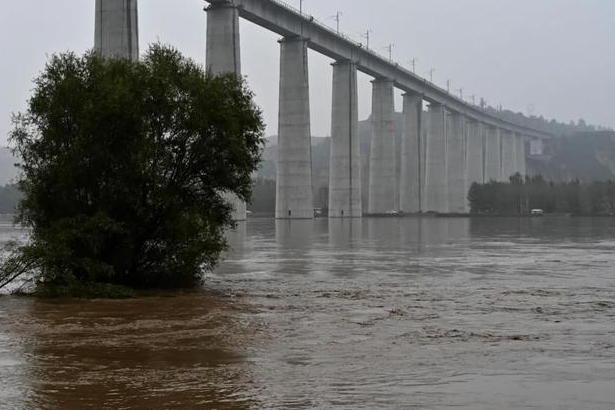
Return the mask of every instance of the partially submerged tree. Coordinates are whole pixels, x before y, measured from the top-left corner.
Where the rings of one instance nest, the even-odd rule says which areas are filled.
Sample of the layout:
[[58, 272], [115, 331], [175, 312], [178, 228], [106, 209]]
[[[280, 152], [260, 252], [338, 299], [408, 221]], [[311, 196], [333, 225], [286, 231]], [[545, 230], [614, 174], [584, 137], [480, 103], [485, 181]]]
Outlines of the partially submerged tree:
[[203, 273], [214, 267], [226, 245], [224, 230], [233, 226], [231, 204], [225, 201], [225, 192], [233, 193], [247, 201], [251, 194], [251, 174], [258, 166], [264, 141], [262, 117], [244, 83], [234, 75], [213, 76], [172, 48], [153, 45], [140, 63], [117, 59], [106, 60], [91, 52], [80, 58], [71, 53], [53, 56], [38, 79], [27, 112], [15, 117], [11, 140], [22, 160], [19, 186], [25, 196], [19, 208], [18, 221], [32, 229], [31, 241], [16, 255], [25, 266], [35, 266], [39, 284], [59, 286], [88, 283], [111, 283], [137, 288], [194, 286], [202, 280]]

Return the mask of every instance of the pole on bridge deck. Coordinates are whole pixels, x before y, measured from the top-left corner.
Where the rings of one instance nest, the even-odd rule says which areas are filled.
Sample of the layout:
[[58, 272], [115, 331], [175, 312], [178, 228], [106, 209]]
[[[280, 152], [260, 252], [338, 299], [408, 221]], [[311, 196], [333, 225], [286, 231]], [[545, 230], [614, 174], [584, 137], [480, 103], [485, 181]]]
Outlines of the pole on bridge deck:
[[363, 36], [362, 37], [366, 39], [366, 49], [369, 50], [370, 48], [370, 36], [372, 32], [372, 30], [371, 29], [367, 29], [365, 33], [361, 35]]

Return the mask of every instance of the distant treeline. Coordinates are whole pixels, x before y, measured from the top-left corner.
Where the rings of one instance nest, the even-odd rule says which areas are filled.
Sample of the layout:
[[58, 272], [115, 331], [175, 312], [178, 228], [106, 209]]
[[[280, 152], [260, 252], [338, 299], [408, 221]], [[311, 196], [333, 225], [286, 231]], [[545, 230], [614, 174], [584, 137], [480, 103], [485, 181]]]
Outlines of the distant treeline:
[[611, 180], [584, 184], [577, 180], [566, 182], [557, 183], [546, 181], [542, 176], [526, 177], [516, 174], [510, 178], [510, 182], [497, 182], [493, 181], [483, 184], [473, 184], [468, 195], [472, 213], [483, 214], [527, 214], [533, 209], [541, 209], [549, 213], [565, 213], [595, 215], [610, 215], [615, 213], [615, 181]]
[[0, 214], [7, 214], [14, 213], [17, 207], [23, 196], [21, 192], [16, 185], [12, 184], [8, 184], [4, 186], [0, 186]]

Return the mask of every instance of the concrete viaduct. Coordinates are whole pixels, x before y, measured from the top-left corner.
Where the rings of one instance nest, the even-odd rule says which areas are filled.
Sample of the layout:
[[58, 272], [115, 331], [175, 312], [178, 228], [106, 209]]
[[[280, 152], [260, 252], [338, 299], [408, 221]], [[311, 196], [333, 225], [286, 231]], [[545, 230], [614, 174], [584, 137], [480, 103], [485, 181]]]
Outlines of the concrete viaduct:
[[[308, 76], [308, 48], [333, 59], [332, 119], [329, 197], [329, 218], [361, 217], [365, 214], [384, 214], [390, 211], [456, 213], [468, 213], [467, 193], [471, 183], [506, 179], [516, 172], [526, 174], [526, 143], [552, 137], [547, 133], [506, 121], [460, 99], [395, 63], [379, 55], [278, 0], [208, 0], [206, 67], [214, 73], [235, 73], [241, 76], [240, 17], [280, 35], [279, 126], [276, 201], [276, 219], [313, 219], [309, 85]], [[137, 0], [96, 0], [95, 49], [104, 56], [138, 59], [138, 16]], [[363, 177], [358, 132], [357, 74], [358, 70], [373, 77], [370, 160], [369, 175]], [[394, 141], [394, 87], [403, 90], [404, 128], [401, 153], [396, 151]], [[235, 220], [246, 219], [246, 205], [234, 197], [228, 197], [235, 205]], [[368, 207], [362, 208], [362, 177], [369, 178]], [[401, 161], [401, 177], [397, 179], [396, 162]]]

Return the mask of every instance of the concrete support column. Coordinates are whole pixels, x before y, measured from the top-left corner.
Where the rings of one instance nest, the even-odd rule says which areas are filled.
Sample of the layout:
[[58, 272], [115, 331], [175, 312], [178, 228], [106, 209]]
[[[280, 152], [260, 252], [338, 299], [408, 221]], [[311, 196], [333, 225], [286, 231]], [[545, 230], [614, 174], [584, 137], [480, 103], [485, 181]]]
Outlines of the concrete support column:
[[484, 171], [483, 166], [484, 162], [483, 153], [484, 147], [483, 130], [483, 126], [479, 121], [472, 120], [467, 123], [467, 150], [466, 154], [467, 170], [467, 186], [468, 190], [473, 183], [483, 183], [484, 177]]
[[357, 67], [355, 63], [348, 61], [333, 63], [332, 129], [331, 134], [329, 200], [329, 217], [333, 218], [356, 217], [362, 217], [362, 189], [360, 141], [358, 135], [358, 102], [357, 79]]
[[483, 183], [489, 182], [487, 167], [487, 140], [491, 133], [491, 127], [481, 122], [480, 126], [481, 138], [483, 149]]
[[95, 11], [95, 50], [103, 57], [113, 57], [129, 59], [133, 61], [137, 61], [139, 57], [138, 3], [137, 0], [96, 0]]
[[511, 132], [510, 136], [511, 140], [510, 145], [511, 143], [511, 149], [513, 153], [511, 168], [511, 175], [517, 174], [518, 170], [518, 155], [517, 134], [513, 132]]
[[514, 136], [514, 134], [508, 131], [503, 131], [501, 136], [502, 152], [502, 180], [506, 182], [516, 171], [516, 146]]
[[225, 3], [223, 4], [211, 4], [207, 9], [206, 67], [214, 74], [231, 73], [241, 75], [240, 40], [239, 21], [239, 15], [237, 7]]
[[468, 213], [467, 188], [467, 182], [466, 177], [467, 173], [466, 154], [467, 149], [466, 122], [465, 118], [461, 115], [456, 113], [451, 116], [451, 126], [448, 132], [447, 141], [448, 163], [448, 192], [449, 212], [454, 213]]
[[519, 152], [519, 148], [518, 144], [519, 136], [517, 133], [513, 132], [511, 134], [511, 142], [514, 153], [513, 163], [512, 166], [513, 174], [518, 173], [519, 171], [519, 158], [518, 160]]
[[399, 205], [396, 196], [396, 162], [394, 132], [394, 106], [393, 81], [386, 79], [378, 79], [373, 82], [372, 107], [372, 130], [370, 154], [370, 164], [368, 214], [383, 214], [391, 210], [398, 210]]
[[517, 157], [517, 171], [521, 174], [524, 178], [526, 174], [526, 152], [525, 139], [523, 135], [517, 134], [516, 139], [517, 151], [516, 149]]
[[423, 142], [421, 137], [423, 104], [421, 95], [413, 93], [406, 93], [403, 97], [404, 126], [402, 140], [400, 190], [400, 202], [399, 209], [405, 213], [417, 213], [421, 211], [421, 204], [422, 166], [422, 148]]
[[[206, 61], [206, 68], [214, 74], [233, 73], [241, 76], [240, 38], [239, 25], [239, 16], [238, 9], [231, 4], [213, 4], [206, 8], [207, 14]], [[233, 220], [238, 221], [246, 220], [246, 203], [235, 195], [231, 193], [224, 193], [225, 199], [233, 205], [234, 209], [233, 216]]]
[[278, 155], [276, 187], [276, 219], [309, 219], [314, 218], [312, 189], [311, 143], [307, 43], [305, 39], [295, 37], [280, 40], [281, 50], [279, 108]]
[[421, 198], [420, 208], [421, 212], [425, 212], [426, 208], [425, 206], [426, 202], [425, 185], [426, 178], [427, 160], [427, 139], [429, 138], [430, 130], [430, 121], [429, 112], [423, 108], [421, 115], [422, 120], [421, 133], [421, 151], [420, 155], [421, 165], [421, 177], [420, 184], [421, 194], [420, 198]]
[[425, 183], [425, 202], [424, 211], [428, 212], [449, 213], [448, 198], [448, 172], [447, 149], [447, 115], [445, 106], [438, 104], [432, 103], [429, 108], [429, 132], [426, 142], [426, 160]]
[[495, 127], [488, 126], [486, 130], [485, 143], [485, 182], [494, 181], [500, 181], [502, 173], [501, 166], [501, 147], [500, 130]]

